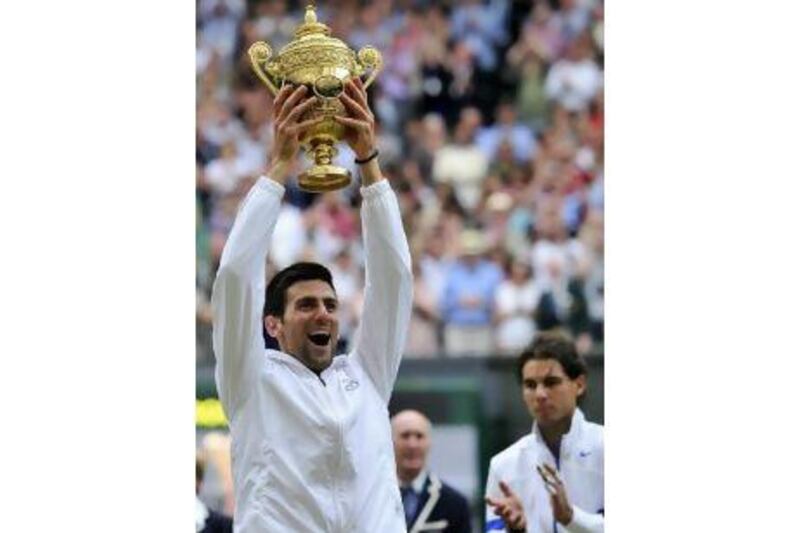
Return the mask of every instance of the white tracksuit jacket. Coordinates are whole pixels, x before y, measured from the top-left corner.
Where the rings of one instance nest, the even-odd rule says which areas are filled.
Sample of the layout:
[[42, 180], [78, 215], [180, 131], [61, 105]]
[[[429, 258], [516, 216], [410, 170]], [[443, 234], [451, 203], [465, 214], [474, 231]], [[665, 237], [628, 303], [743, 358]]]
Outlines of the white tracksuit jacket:
[[[585, 420], [583, 413], [576, 407], [569, 432], [562, 437], [558, 463], [544, 441], [535, 423], [532, 432], [519, 440], [492, 458], [487, 481], [486, 495], [495, 498], [503, 496], [498, 486], [500, 480], [504, 480], [519, 497], [523, 504], [527, 523], [527, 533], [602, 533], [604, 529], [604, 446], [603, 427]], [[543, 463], [556, 466], [574, 511], [573, 520], [566, 526], [556, 523], [554, 519], [549, 494], [536, 469], [536, 465]], [[495, 515], [491, 506], [486, 505], [486, 531], [505, 531], [503, 519]]]
[[387, 405], [397, 374], [411, 313], [412, 287], [410, 256], [396, 198], [386, 179], [360, 190], [364, 198], [361, 210], [366, 256], [366, 285], [363, 315], [352, 353], [335, 357], [331, 365], [319, 377], [291, 355], [263, 347], [262, 320], [265, 286], [265, 260], [285, 188], [263, 176], [253, 187], [242, 204], [224, 250], [214, 286], [212, 301], [214, 314], [213, 342], [217, 363], [215, 376], [220, 398], [230, 424], [235, 497], [234, 530], [239, 533], [405, 532], [404, 513], [397, 480]]

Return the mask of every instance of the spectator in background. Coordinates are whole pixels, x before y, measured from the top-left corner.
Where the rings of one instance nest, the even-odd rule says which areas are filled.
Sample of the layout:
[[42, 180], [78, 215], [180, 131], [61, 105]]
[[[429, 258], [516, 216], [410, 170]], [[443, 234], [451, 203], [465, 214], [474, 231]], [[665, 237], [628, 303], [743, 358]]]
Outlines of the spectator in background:
[[408, 151], [411, 158], [417, 162], [422, 176], [433, 176], [433, 166], [435, 155], [447, 144], [447, 131], [445, 122], [441, 114], [433, 113], [428, 113], [419, 121], [413, 121], [409, 122], [406, 133], [406, 137], [408, 141]]
[[198, 32], [199, 48], [219, 56], [225, 60], [230, 60], [234, 52], [238, 27], [245, 12], [245, 0], [199, 0], [198, 5], [198, 13], [200, 21]]
[[427, 237], [424, 243], [424, 247], [420, 255], [419, 264], [421, 276], [437, 307], [441, 307], [440, 306], [448, 276], [448, 273], [452, 265], [452, 258], [446, 254], [446, 237], [442, 226], [437, 226]]
[[255, 28], [255, 40], [267, 40], [274, 50], [279, 50], [292, 39], [299, 19], [287, 12], [287, 2], [283, 0], [261, 0], [256, 2], [253, 8], [253, 20]]
[[562, 325], [568, 321], [572, 300], [569, 291], [570, 280], [576, 273], [578, 264], [584, 257], [582, 244], [573, 239], [567, 239], [566, 230], [561, 214], [560, 200], [544, 197], [537, 212], [536, 225], [536, 239], [531, 251], [531, 264], [535, 273], [541, 297], [536, 312], [537, 328], [548, 329]]
[[477, 60], [477, 65], [483, 70], [490, 71], [495, 69], [497, 61], [496, 48], [504, 44], [507, 37], [505, 29], [508, 0], [495, 0], [485, 3], [480, 0], [461, 0], [452, 12], [451, 23], [452, 36], [456, 39], [463, 40], [475, 56]]
[[498, 190], [488, 196], [480, 213], [479, 218], [482, 223], [483, 230], [490, 248], [500, 248], [506, 251], [514, 252], [514, 237], [509, 231], [509, 215], [514, 202], [512, 196], [502, 190]]
[[[444, 275], [439, 272], [458, 255], [459, 236], [465, 226], [479, 226], [489, 246], [499, 255], [527, 255], [535, 264], [535, 282], [543, 291], [536, 314], [544, 327], [569, 327], [582, 350], [597, 347], [602, 337], [602, 246], [594, 252], [581, 236], [603, 206], [603, 0], [557, 0], [530, 2], [487, 0], [453, 3], [342, 0], [333, 7], [318, 6], [319, 20], [331, 26], [332, 34], [355, 48], [366, 43], [380, 48], [385, 68], [370, 90], [374, 108], [381, 121], [377, 132], [381, 158], [403, 204], [404, 224], [422, 275], [439, 310]], [[285, 1], [202, 0], [198, 3], [196, 55], [198, 233], [198, 365], [208, 360], [207, 307], [211, 282], [240, 201], [260, 172], [259, 158], [272, 149], [271, 97], [251, 70], [246, 50], [253, 41], [265, 38], [276, 52], [292, 38], [305, 4]], [[353, 261], [361, 266], [357, 232], [342, 231], [342, 220], [358, 218], [357, 180], [335, 200], [301, 191], [290, 179], [270, 255], [275, 268], [297, 260], [333, 260], [344, 247], [351, 247]], [[556, 205], [564, 233], [555, 239], [542, 237], [550, 204]], [[340, 142], [336, 163], [356, 172], [351, 148]], [[433, 233], [440, 242], [437, 258], [424, 252]], [[553, 252], [554, 248], [566, 250], [566, 267]], [[495, 117], [494, 124], [483, 124], [484, 117]], [[414, 324], [432, 326], [427, 319]]]
[[355, 239], [358, 234], [358, 220], [356, 215], [347, 203], [341, 190], [323, 193], [320, 200], [311, 210], [309, 216], [309, 226], [313, 228], [312, 235], [314, 247], [321, 261], [330, 262], [347, 244]]
[[494, 316], [495, 293], [502, 279], [502, 272], [498, 266], [482, 257], [486, 250], [484, 235], [479, 230], [470, 229], [463, 232], [461, 238], [461, 256], [452, 266], [446, 279], [441, 307], [444, 324], [445, 350], [448, 356], [483, 355], [490, 353], [493, 347], [493, 336], [492, 327]]
[[587, 29], [592, 17], [592, 6], [596, 4], [597, 0], [558, 0], [558, 5], [559, 9], [556, 15], [562, 34], [568, 40], [573, 40], [582, 32]]
[[539, 301], [539, 290], [533, 278], [530, 266], [526, 259], [518, 258], [510, 261], [507, 266], [507, 276], [499, 286], [495, 296], [496, 315], [497, 319], [496, 344], [498, 351], [505, 354], [518, 353], [533, 340], [536, 329], [533, 315]]
[[482, 121], [481, 115], [477, 108], [469, 107], [462, 110], [452, 141], [438, 150], [435, 155], [432, 170], [434, 179], [438, 182], [451, 184], [461, 205], [469, 211], [473, 211], [477, 206], [480, 198], [482, 183], [486, 175], [489, 164], [489, 159], [475, 143], [475, 136]]
[[494, 160], [502, 142], [507, 140], [510, 144], [515, 162], [527, 163], [536, 156], [536, 142], [531, 128], [518, 121], [515, 108], [509, 102], [502, 102], [497, 108], [495, 124], [489, 127], [480, 128], [476, 138], [476, 143], [489, 160]]
[[578, 238], [584, 245], [587, 252], [586, 260], [582, 262], [580, 274], [576, 277], [577, 290], [581, 291], [586, 307], [586, 324], [584, 328], [573, 327], [573, 331], [577, 334], [588, 334], [588, 338], [578, 336], [579, 353], [589, 353], [594, 343], [602, 342], [604, 338], [603, 330], [604, 316], [604, 261], [603, 257], [604, 245], [604, 225], [602, 212], [593, 209], [587, 215]]
[[211, 188], [214, 194], [221, 196], [232, 192], [236, 189], [239, 182], [250, 174], [258, 171], [258, 167], [254, 167], [250, 162], [240, 157], [238, 151], [236, 143], [232, 140], [223, 144], [220, 157], [209, 162], [205, 171], [205, 176], [206, 182]]
[[561, 20], [546, 1], [537, 1], [523, 26], [519, 40], [510, 48], [508, 58], [514, 64], [525, 58], [536, 57], [549, 64], [561, 56], [565, 48], [566, 42]]
[[345, 246], [335, 257], [329, 268], [334, 284], [339, 302], [339, 343], [337, 347], [337, 353], [345, 353], [349, 348], [359, 320], [363, 302], [363, 280], [362, 269], [359, 263], [354, 260], [350, 246]]
[[233, 529], [232, 520], [230, 517], [217, 512], [209, 508], [200, 498], [200, 494], [203, 483], [205, 472], [205, 467], [201, 458], [196, 456], [196, 533], [232, 533]]
[[453, 488], [440, 480], [427, 466], [427, 459], [430, 448], [431, 423], [422, 413], [412, 410], [404, 410], [393, 416], [391, 421], [398, 479], [409, 533], [419, 533], [425, 531], [441, 531], [445, 533], [471, 533], [470, 516], [468, 503], [465, 497]]
[[305, 219], [301, 210], [290, 202], [285, 202], [281, 205], [273, 236], [273, 240], [270, 246], [269, 255], [277, 270], [282, 269], [300, 260], [308, 245], [307, 230], [308, 223]]
[[404, 353], [406, 357], [419, 358], [429, 358], [437, 355], [442, 351], [439, 340], [440, 334], [440, 315], [438, 307], [438, 300], [423, 276], [418, 259], [414, 260], [412, 266], [414, 277], [414, 288], [412, 313]]
[[569, 111], [581, 111], [587, 109], [590, 102], [602, 86], [602, 73], [598, 65], [592, 58], [592, 47], [590, 35], [584, 33], [569, 44], [566, 56], [555, 63], [550, 70], [545, 81], [545, 90], [548, 98], [557, 102]]
[[576, 403], [586, 389], [586, 366], [578, 355], [571, 340], [559, 333], [542, 333], [519, 357], [517, 370], [522, 389], [522, 398], [534, 422], [532, 432], [493, 457], [490, 464], [486, 489], [486, 531], [555, 531], [554, 521], [560, 525], [560, 530], [572, 533], [601, 533], [604, 529], [604, 427], [587, 421]]

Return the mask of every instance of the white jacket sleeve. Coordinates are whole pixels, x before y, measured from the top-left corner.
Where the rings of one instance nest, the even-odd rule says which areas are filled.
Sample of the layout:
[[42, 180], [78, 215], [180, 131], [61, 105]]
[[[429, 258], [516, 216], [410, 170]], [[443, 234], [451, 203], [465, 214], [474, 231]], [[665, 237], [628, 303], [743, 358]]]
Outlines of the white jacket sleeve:
[[570, 533], [604, 533], [604, 515], [589, 513], [573, 505], [573, 520], [563, 528]]
[[[485, 507], [485, 532], [506, 532], [505, 521], [494, 512], [494, 508], [486, 502]], [[484, 497], [498, 498], [502, 496], [499, 486], [499, 479], [493, 459], [490, 463]]]
[[384, 179], [361, 190], [363, 200], [361, 215], [364, 238], [366, 276], [364, 303], [360, 325], [355, 337], [353, 356], [366, 372], [384, 402], [388, 404], [399, 367], [411, 316], [412, 292], [412, 279], [410, 254], [402, 223], [398, 203], [388, 181]]
[[224, 248], [214, 284], [212, 298], [213, 320], [213, 349], [217, 361], [215, 373], [218, 392], [227, 416], [231, 420], [249, 388], [249, 382], [254, 376], [254, 367], [264, 353], [262, 317], [265, 293], [266, 255], [278, 215], [284, 187], [278, 183], [262, 176], [252, 188], [242, 203]]

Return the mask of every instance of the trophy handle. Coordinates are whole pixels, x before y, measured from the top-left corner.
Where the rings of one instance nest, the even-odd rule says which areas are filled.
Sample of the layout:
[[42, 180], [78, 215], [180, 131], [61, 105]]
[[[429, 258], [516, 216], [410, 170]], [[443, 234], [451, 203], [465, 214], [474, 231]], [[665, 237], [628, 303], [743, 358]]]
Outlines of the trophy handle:
[[364, 84], [365, 89], [369, 87], [382, 69], [383, 65], [382, 55], [379, 50], [371, 46], [365, 46], [358, 51], [357, 58], [360, 65], [365, 68], [371, 68], [371, 71]]
[[252, 67], [256, 74], [269, 89], [273, 96], [277, 96], [278, 90], [274, 83], [268, 78], [267, 70], [272, 70], [266, 65], [272, 54], [272, 49], [266, 42], [258, 41], [251, 45], [248, 50], [248, 54], [250, 58]]

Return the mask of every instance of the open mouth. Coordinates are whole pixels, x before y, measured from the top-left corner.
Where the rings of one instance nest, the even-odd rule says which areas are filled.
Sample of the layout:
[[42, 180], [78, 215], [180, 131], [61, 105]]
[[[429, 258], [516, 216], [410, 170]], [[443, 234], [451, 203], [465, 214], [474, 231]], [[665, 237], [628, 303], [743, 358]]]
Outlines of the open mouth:
[[319, 333], [315, 333], [308, 336], [312, 343], [318, 346], [327, 346], [329, 343], [331, 338], [330, 334]]

